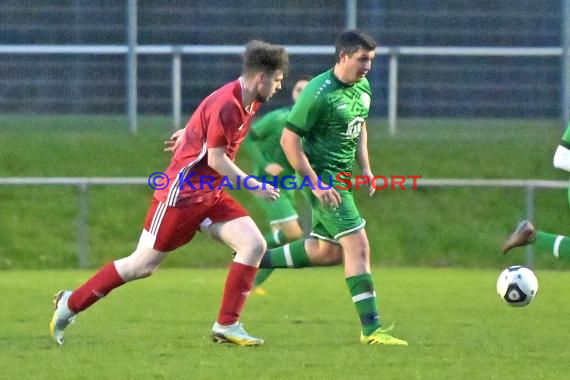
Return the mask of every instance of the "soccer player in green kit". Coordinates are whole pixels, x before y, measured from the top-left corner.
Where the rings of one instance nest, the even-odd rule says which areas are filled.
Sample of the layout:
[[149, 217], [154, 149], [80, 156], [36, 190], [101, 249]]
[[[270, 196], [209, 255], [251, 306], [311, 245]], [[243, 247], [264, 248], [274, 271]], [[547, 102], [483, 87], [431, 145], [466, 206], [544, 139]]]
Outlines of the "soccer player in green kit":
[[[286, 176], [294, 176], [295, 174], [280, 146], [280, 139], [291, 107], [284, 107], [275, 110], [255, 121], [243, 144], [243, 148], [247, 151], [254, 162], [253, 175], [259, 178], [266, 177], [277, 177], [278, 182]], [[303, 236], [303, 232], [298, 220], [298, 215], [294, 207], [295, 189], [288, 190], [282, 188], [280, 198], [274, 202], [257, 202], [264, 211], [271, 224], [272, 231], [264, 236], [269, 248], [277, 247], [289, 241], [297, 240]], [[291, 94], [293, 101], [295, 102], [311, 77], [303, 76], [296, 81]]]
[[[259, 178], [267, 177], [276, 178], [280, 183], [284, 182], [289, 189], [281, 188], [280, 197], [274, 202], [261, 201], [257, 203], [264, 211], [271, 224], [272, 231], [264, 236], [269, 248], [273, 248], [302, 238], [303, 234], [294, 205], [296, 192], [293, 180], [295, 172], [289, 163], [280, 145], [280, 141], [291, 107], [283, 107], [269, 113], [253, 123], [252, 127], [243, 145], [253, 159], [255, 164], [253, 174]], [[316, 251], [307, 265], [336, 265], [342, 262], [342, 254], [322, 254]], [[256, 276], [254, 293], [260, 295], [268, 294], [260, 285], [271, 275], [273, 268], [260, 269]], [[293, 88], [291, 96], [295, 104], [300, 94], [312, 77], [305, 75], [298, 78]]]
[[[351, 173], [356, 158], [362, 172], [370, 181], [373, 177], [368, 158], [366, 120], [371, 102], [371, 91], [366, 75], [370, 69], [375, 54], [376, 42], [369, 36], [354, 29], [341, 33], [336, 42], [336, 63], [334, 67], [311, 80], [290, 112], [280, 143], [289, 161], [298, 174], [312, 184], [303, 188], [311, 202], [312, 210], [312, 230], [310, 239], [299, 240], [268, 251], [261, 260], [260, 268], [298, 268], [312, 265], [310, 257], [324, 255], [343, 255], [346, 282], [361, 323], [361, 342], [370, 344], [407, 345], [406, 341], [396, 338], [389, 334], [390, 328], [382, 328], [370, 266], [370, 248], [365, 229], [365, 222], [355, 205], [351, 189], [343, 190], [335, 188], [346, 184], [337, 180], [338, 173]], [[374, 194], [374, 188], [369, 186], [369, 195]]]
[[[506, 254], [513, 248], [531, 244], [538, 248], [539, 250], [549, 252], [556, 258], [561, 258], [570, 259], [570, 238], [562, 235], [548, 233], [541, 231], [537, 231], [531, 222], [525, 220], [521, 222], [505, 242], [503, 248], [503, 253]], [[555, 153], [553, 161], [554, 166], [559, 169], [570, 172], [570, 124], [569, 124]], [[570, 187], [568, 193], [568, 199], [570, 204]]]

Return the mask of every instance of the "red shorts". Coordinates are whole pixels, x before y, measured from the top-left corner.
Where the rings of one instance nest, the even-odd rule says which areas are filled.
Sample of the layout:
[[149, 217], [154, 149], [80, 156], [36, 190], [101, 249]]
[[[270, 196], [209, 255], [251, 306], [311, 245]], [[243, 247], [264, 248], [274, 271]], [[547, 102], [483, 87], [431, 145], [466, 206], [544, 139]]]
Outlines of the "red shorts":
[[222, 192], [219, 198], [208, 200], [201, 200], [197, 202], [186, 199], [179, 200], [176, 207], [167, 206], [166, 203], [154, 199], [145, 219], [144, 228], [139, 244], [143, 244], [159, 251], [166, 252], [171, 251], [191, 241], [201, 224], [206, 225], [228, 221], [241, 217], [249, 215], [243, 207], [226, 192]]

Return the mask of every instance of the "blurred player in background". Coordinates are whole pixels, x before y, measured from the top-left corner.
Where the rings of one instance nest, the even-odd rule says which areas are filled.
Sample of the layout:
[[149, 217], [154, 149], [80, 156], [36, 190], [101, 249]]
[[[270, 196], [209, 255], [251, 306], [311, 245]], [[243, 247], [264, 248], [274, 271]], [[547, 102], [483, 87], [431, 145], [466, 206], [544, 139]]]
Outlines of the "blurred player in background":
[[[280, 141], [287, 117], [292, 107], [284, 107], [275, 110], [254, 121], [251, 129], [244, 142], [243, 146], [253, 160], [254, 165], [253, 174], [260, 178], [264, 176], [270, 178], [277, 177], [280, 182], [284, 176], [295, 176], [294, 170], [290, 165], [280, 145]], [[288, 190], [280, 188], [280, 198], [275, 202], [258, 202], [269, 220], [272, 228], [272, 232], [264, 236], [269, 248], [279, 246], [289, 241], [297, 240], [303, 236], [303, 232], [298, 220], [298, 215], [294, 207], [295, 190]], [[292, 98], [295, 102], [311, 77], [303, 76], [296, 81], [292, 91]]]
[[[503, 248], [503, 253], [506, 254], [513, 248], [531, 244], [538, 248], [540, 251], [549, 252], [556, 258], [561, 258], [570, 259], [570, 238], [562, 235], [553, 234], [541, 231], [537, 231], [531, 222], [525, 220], [521, 222], [505, 242]], [[555, 153], [553, 161], [554, 167], [570, 172], [570, 124], [569, 124]], [[570, 187], [568, 190], [568, 199], [570, 204]]]
[[[239, 78], [223, 86], [204, 99], [193, 114], [183, 132], [179, 147], [174, 154], [166, 172], [170, 186], [154, 192], [154, 198], [144, 224], [144, 228], [136, 250], [129, 256], [107, 264], [90, 279], [74, 291], [60, 291], [54, 300], [56, 308], [50, 326], [50, 332], [57, 344], [63, 344], [65, 329], [78, 313], [83, 311], [118, 287], [130, 281], [150, 276], [169, 252], [189, 242], [200, 228], [207, 230], [210, 235], [237, 251], [227, 277], [222, 302], [217, 319], [212, 328], [212, 337], [215, 342], [225, 342], [245, 346], [262, 344], [263, 340], [249, 335], [243, 328], [239, 320], [240, 313], [252, 286], [260, 259], [266, 249], [266, 244], [261, 233], [243, 207], [218, 186], [228, 179], [234, 184], [247, 175], [233, 162], [238, 148], [248, 132], [252, 118], [261, 104], [271, 98], [275, 92], [281, 88], [281, 82], [288, 65], [288, 57], [283, 47], [268, 44], [261, 41], [250, 41], [247, 46], [243, 59], [243, 71]], [[257, 180], [251, 177], [247, 183], [255, 196], [268, 200], [276, 200], [279, 196], [279, 191], [271, 186], [262, 187]], [[201, 189], [199, 177], [208, 175], [215, 178], [211, 188]], [[180, 189], [179, 174], [188, 179]]]
[[[289, 163], [280, 145], [280, 141], [291, 107], [284, 107], [271, 112], [253, 123], [251, 130], [244, 143], [244, 147], [253, 159], [255, 167], [254, 174], [260, 178], [264, 176], [272, 178], [276, 176], [280, 185], [283, 179], [290, 187], [292, 181], [283, 178], [287, 176], [292, 180], [295, 175], [295, 171]], [[297, 190], [293, 188], [289, 189], [280, 188], [280, 198], [274, 202], [267, 202], [260, 199], [257, 203], [264, 211], [267, 218], [269, 219], [272, 231], [264, 236], [269, 249], [303, 238], [303, 232], [299, 222], [298, 214], [295, 208], [295, 195]], [[341, 255], [324, 255], [319, 251], [315, 251], [312, 256], [308, 256], [309, 262], [305, 266], [318, 265], [332, 265], [341, 263]], [[266, 291], [259, 287], [270, 275], [274, 269], [259, 269], [254, 285], [256, 294], [266, 295]], [[302, 91], [312, 77], [306, 75], [300, 77], [295, 83], [292, 92], [293, 104], [297, 101]]]
[[[356, 158], [363, 175], [371, 181], [373, 177], [368, 156], [366, 122], [371, 102], [371, 91], [366, 75], [369, 71], [374, 57], [376, 44], [370, 36], [355, 30], [342, 32], [336, 42], [336, 63], [334, 67], [311, 80], [288, 115], [281, 143], [288, 160], [299, 175], [309, 179], [314, 189], [303, 187], [312, 207], [312, 230], [310, 239], [299, 240], [268, 251], [263, 258], [259, 268], [299, 268], [313, 265], [309, 257], [318, 256], [327, 256], [335, 263], [344, 254], [345, 279], [361, 324], [361, 342], [372, 344], [407, 345], [406, 341], [394, 337], [389, 334], [390, 328], [382, 328], [370, 266], [370, 247], [364, 227], [365, 223], [355, 205], [351, 189], [341, 190], [334, 189], [338, 185], [345, 187], [345, 183], [337, 181], [336, 176], [340, 173], [351, 173]], [[373, 196], [374, 188], [369, 185], [369, 195]], [[327, 184], [319, 183], [319, 176]]]

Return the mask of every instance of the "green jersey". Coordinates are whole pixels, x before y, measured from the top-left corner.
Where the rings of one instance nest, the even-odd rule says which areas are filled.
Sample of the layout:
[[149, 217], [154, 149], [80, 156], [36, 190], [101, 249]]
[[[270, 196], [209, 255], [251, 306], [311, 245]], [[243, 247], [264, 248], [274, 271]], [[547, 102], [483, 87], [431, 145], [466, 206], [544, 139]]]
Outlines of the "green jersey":
[[295, 172], [290, 165], [280, 145], [280, 141], [287, 117], [290, 111], [290, 107], [284, 107], [273, 111], [254, 122], [250, 131], [244, 143], [244, 146], [255, 162], [256, 171], [261, 174], [266, 166], [271, 163], [277, 163], [284, 169], [280, 176], [291, 175]]
[[325, 170], [333, 173], [344, 172], [351, 173], [361, 129], [368, 115], [371, 101], [371, 92], [368, 80], [364, 78], [353, 84], [349, 85], [342, 82], [336, 77], [331, 69], [312, 79], [307, 85], [289, 114], [286, 127], [297, 134], [303, 137], [304, 151], [317, 175], [322, 174]]
[[570, 149], [570, 123], [567, 127], [567, 128], [562, 137], [561, 145], [568, 149]]

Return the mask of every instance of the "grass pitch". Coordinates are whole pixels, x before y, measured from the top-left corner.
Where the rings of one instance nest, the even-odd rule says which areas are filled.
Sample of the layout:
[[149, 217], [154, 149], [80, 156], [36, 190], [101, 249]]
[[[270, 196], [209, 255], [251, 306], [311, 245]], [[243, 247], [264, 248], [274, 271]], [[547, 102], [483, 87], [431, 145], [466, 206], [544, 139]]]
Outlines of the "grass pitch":
[[[487, 267], [498, 269], [509, 265], [510, 261], [498, 254], [504, 238], [525, 215], [525, 191], [518, 189], [437, 188], [412, 191], [380, 191], [371, 199], [361, 191], [356, 191], [356, 202], [365, 219], [372, 249], [373, 262], [384, 265]], [[400, 120], [398, 134], [390, 137], [384, 120], [370, 120], [368, 128], [370, 157], [374, 173], [385, 175], [422, 175], [426, 178], [509, 178], [568, 179], [567, 174], [552, 167], [552, 155], [562, 135], [561, 126], [555, 121], [525, 120]], [[171, 133], [169, 118], [140, 117], [140, 133], [134, 137], [127, 133], [124, 118], [108, 116], [36, 116], [0, 115], [0, 176], [146, 176], [167, 167], [171, 155], [163, 152], [163, 142]], [[75, 269], [77, 264], [78, 189], [53, 186], [0, 186], [0, 269]], [[88, 191], [89, 213], [89, 266], [94, 269], [113, 259], [130, 254], [136, 245], [152, 195], [151, 189], [146, 185], [137, 187], [93, 186]], [[537, 190], [534, 221], [541, 230], [569, 235], [570, 218], [566, 190]], [[221, 266], [227, 261], [219, 245], [198, 236], [189, 248], [185, 247], [165, 265], [170, 267]], [[270, 228], [267, 220], [249, 193], [236, 191], [232, 193], [241, 201], [264, 232]], [[570, 261], [554, 260], [548, 252], [536, 252], [535, 267], [547, 269], [570, 269]], [[239, 152], [238, 161], [247, 171], [252, 169], [247, 155]], [[307, 208], [299, 195], [300, 212]]]
[[[51, 296], [60, 288], [77, 286], [92, 273], [87, 271], [4, 271], [0, 277], [0, 379], [174, 379], [363, 379], [564, 379], [570, 372], [570, 332], [568, 328], [570, 281], [568, 274], [554, 271], [537, 271], [540, 287], [537, 299], [526, 308], [516, 309], [505, 305], [494, 292], [498, 270], [375, 268], [374, 272], [383, 318], [386, 323], [396, 322], [395, 335], [409, 340], [410, 347], [367, 346], [359, 343], [359, 324], [339, 267], [276, 271], [267, 283], [268, 296], [250, 296], [242, 319], [248, 331], [266, 339], [266, 345], [254, 349], [210, 343], [208, 335], [219, 305], [226, 269], [161, 269], [153, 277], [126, 285], [78, 317], [77, 322], [68, 329], [65, 346], [57, 347], [48, 337], [48, 324], [52, 313]], [[513, 265], [518, 257], [511, 256]]]

